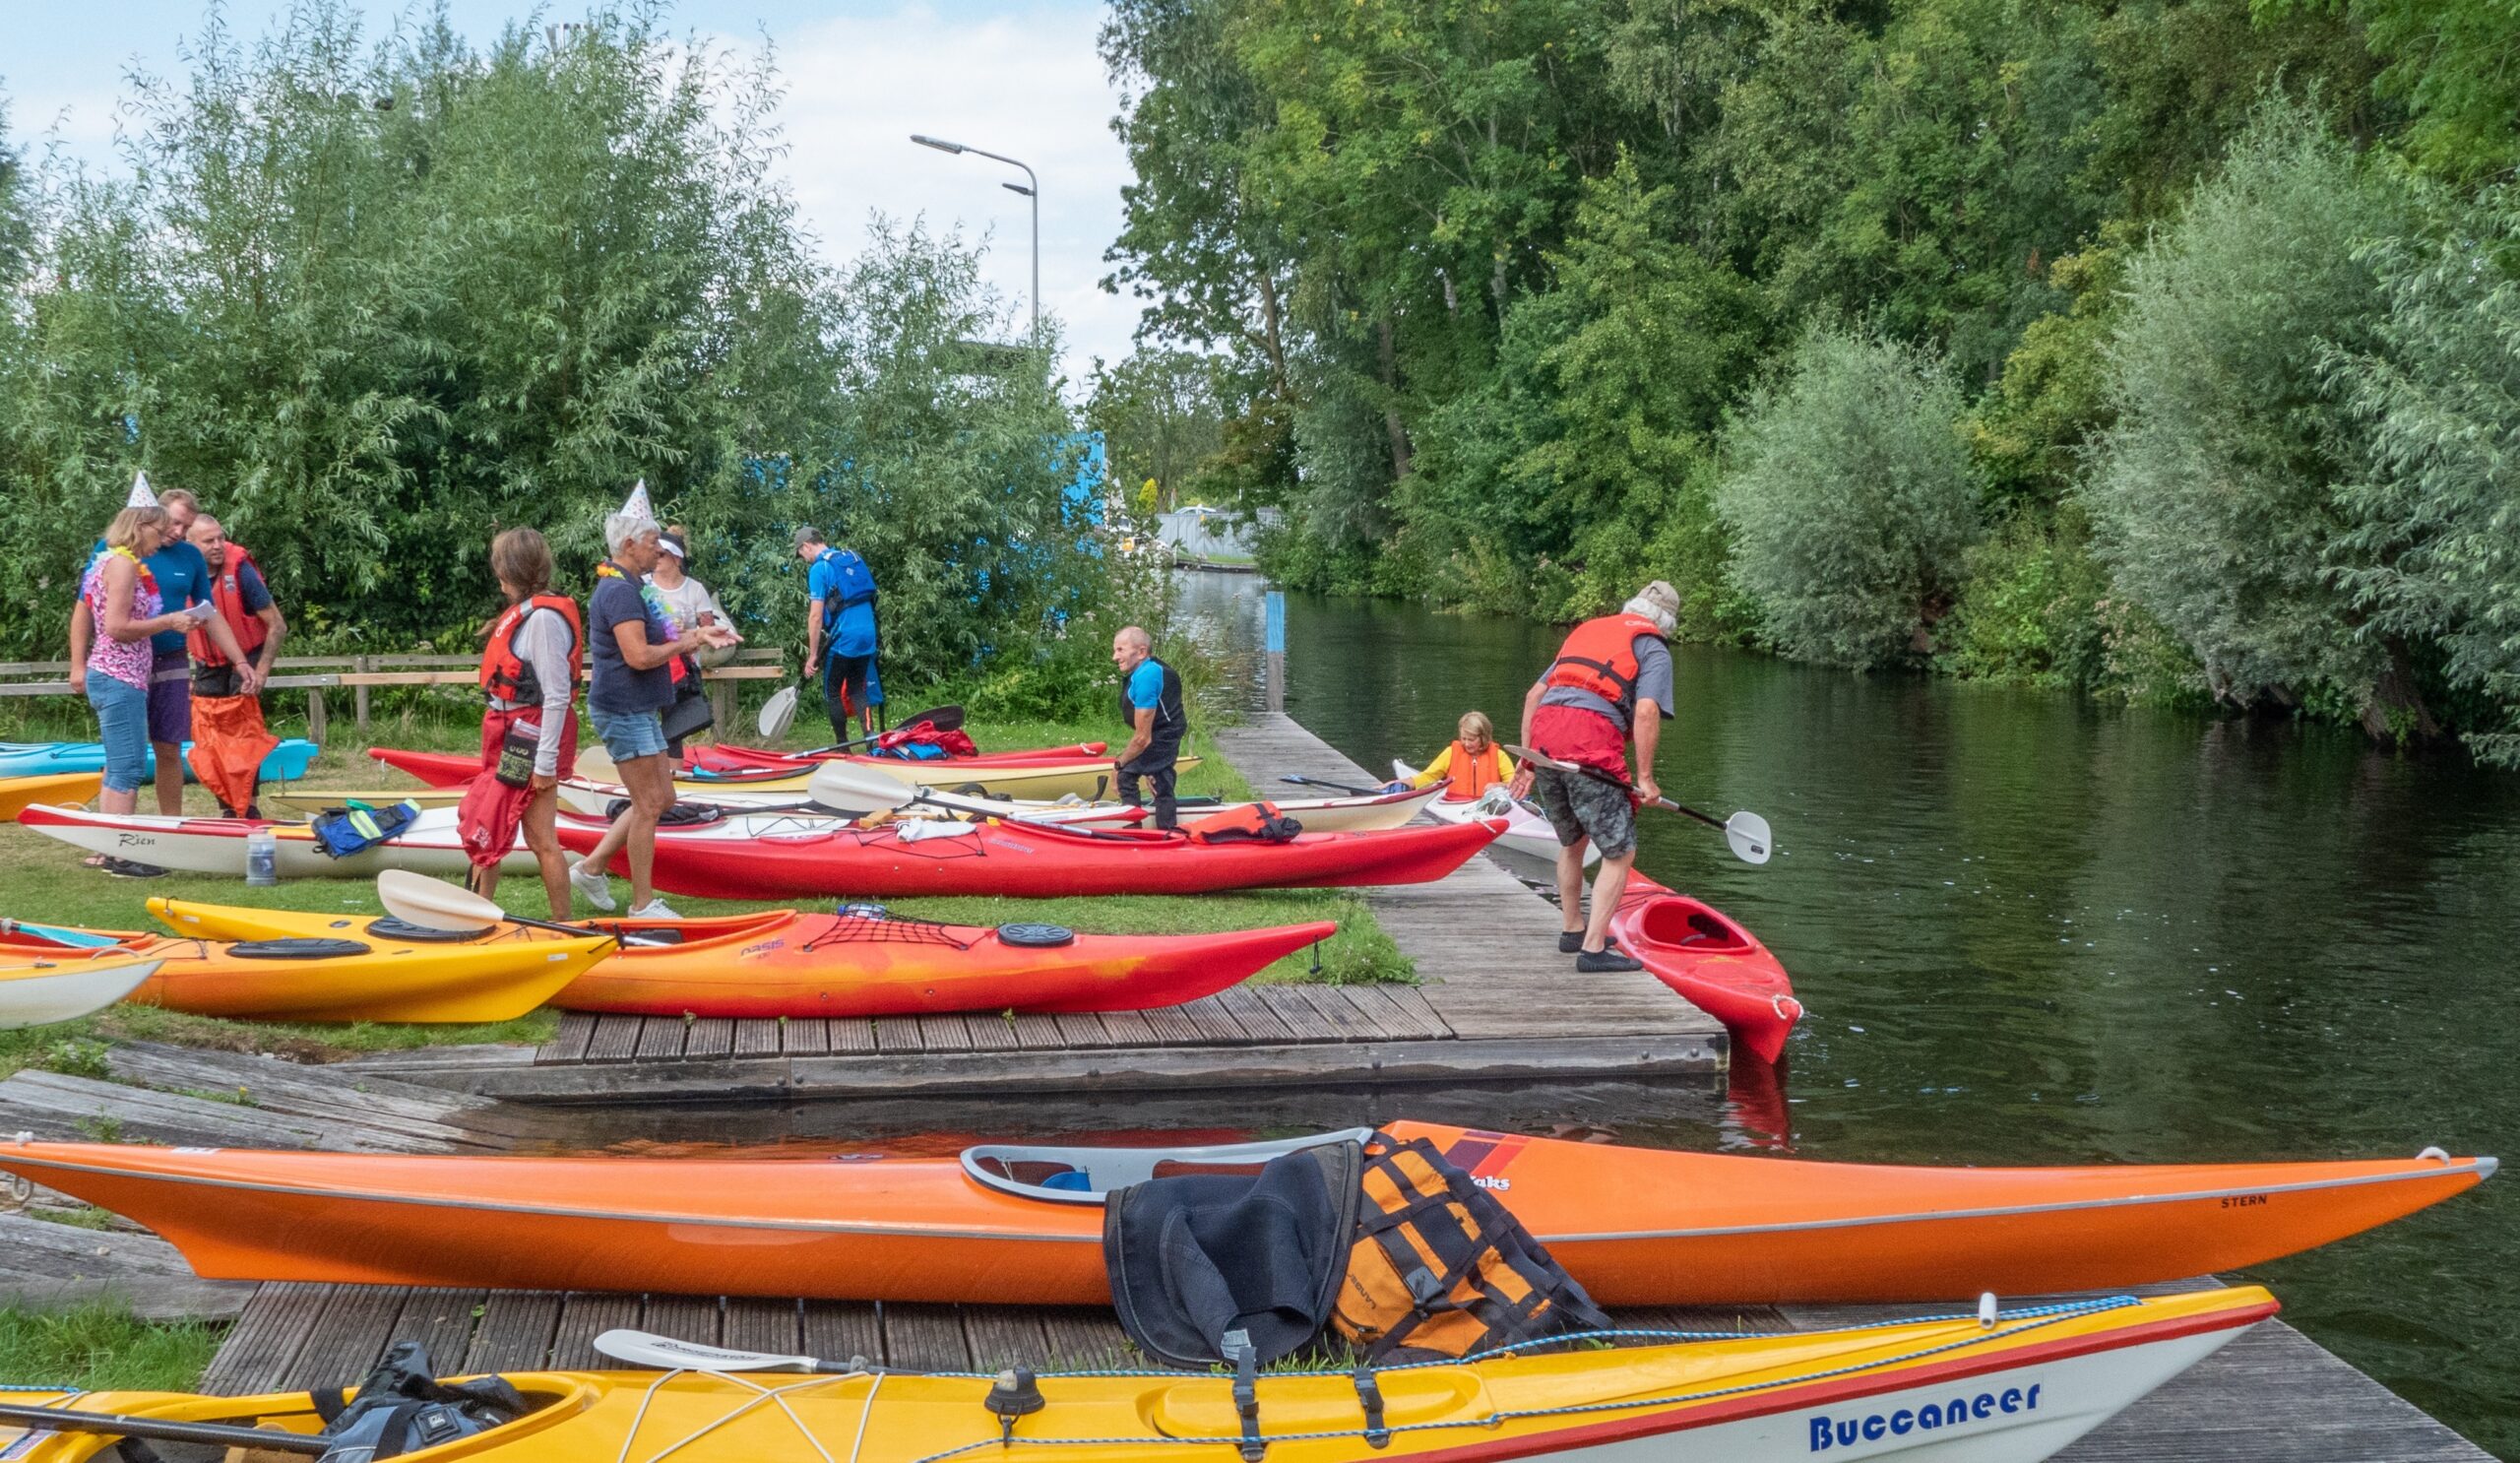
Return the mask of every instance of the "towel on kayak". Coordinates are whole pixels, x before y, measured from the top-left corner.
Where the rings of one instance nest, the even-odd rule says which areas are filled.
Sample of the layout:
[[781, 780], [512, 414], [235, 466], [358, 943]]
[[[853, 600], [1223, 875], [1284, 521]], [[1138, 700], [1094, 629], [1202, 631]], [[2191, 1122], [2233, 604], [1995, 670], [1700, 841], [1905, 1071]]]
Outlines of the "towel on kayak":
[[1317, 1335], [1332, 1313], [1346, 1270], [1359, 1201], [1360, 1146], [1349, 1142], [1318, 1145], [1279, 1156], [1255, 1172], [1200, 1173], [1193, 1165], [1160, 1165], [1155, 1178], [1113, 1191], [1106, 1198], [1103, 1244], [1108, 1279], [1119, 1321], [1140, 1350], [1172, 1366], [1201, 1367], [1226, 1361], [1224, 1339], [1228, 1332], [1246, 1332], [1262, 1366], [1298, 1351]]
[[192, 746], [186, 757], [196, 780], [216, 796], [221, 808], [231, 815], [246, 816], [256, 801], [260, 766], [281, 741], [266, 727], [258, 697], [237, 695], [194, 698], [191, 704]]

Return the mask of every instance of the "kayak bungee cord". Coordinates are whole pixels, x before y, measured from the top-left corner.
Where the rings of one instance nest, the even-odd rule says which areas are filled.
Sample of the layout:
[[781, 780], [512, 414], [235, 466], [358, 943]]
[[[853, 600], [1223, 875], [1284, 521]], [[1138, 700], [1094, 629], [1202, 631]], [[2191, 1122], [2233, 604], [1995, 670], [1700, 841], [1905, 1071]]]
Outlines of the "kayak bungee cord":
[[[749, 1413], [766, 1401], [774, 1403], [824, 1463], [837, 1463], [786, 1401], [784, 1394], [871, 1374], [857, 1369], [818, 1376], [770, 1388], [739, 1374], [703, 1368], [677, 1368], [662, 1372], [648, 1384], [627, 1431], [615, 1463], [627, 1463], [657, 1391], [672, 1379], [687, 1372], [711, 1377], [753, 1390], [755, 1395], [651, 1456], [645, 1463], [658, 1463], [687, 1445]], [[851, 1463], [856, 1462], [882, 1376], [875, 1374], [861, 1413], [856, 1445], [851, 1451]]]
[[[1485, 1430], [1520, 1421], [1672, 1407], [1864, 1373], [2053, 1326], [2069, 1318], [2141, 1304], [2133, 1296], [2120, 1296], [2015, 1311], [2023, 1322], [1998, 1328], [1974, 1315], [1949, 1318], [1979, 1322], [1977, 1332], [1952, 1341], [1863, 1363], [1797, 1374], [1791, 1378], [1639, 1399], [1497, 1411], [1479, 1417], [1384, 1426], [1385, 1435], [1474, 1428]], [[1074, 1438], [1016, 1437], [1011, 1442], [1040, 1447], [1106, 1447], [1180, 1444], [1228, 1446], [1364, 1438], [1366, 1429], [1338, 1430], [1243, 1436], [1181, 1437], [1164, 1436]], [[1006, 1439], [994, 1435], [920, 1457], [914, 1463], [939, 1463], [985, 1447], [1010, 1445]], [[1384, 1368], [1397, 1370], [1425, 1366], [1462, 1366], [1469, 1359], [1436, 1361]], [[1337, 1371], [1305, 1371], [1273, 1375], [1339, 1375]], [[1892, 1321], [1854, 1329], [1871, 1329], [1920, 1322]], [[1544, 1344], [1579, 1339], [1571, 1335], [1547, 1339]], [[1736, 1333], [1719, 1333], [1722, 1339], [1740, 1339]]]

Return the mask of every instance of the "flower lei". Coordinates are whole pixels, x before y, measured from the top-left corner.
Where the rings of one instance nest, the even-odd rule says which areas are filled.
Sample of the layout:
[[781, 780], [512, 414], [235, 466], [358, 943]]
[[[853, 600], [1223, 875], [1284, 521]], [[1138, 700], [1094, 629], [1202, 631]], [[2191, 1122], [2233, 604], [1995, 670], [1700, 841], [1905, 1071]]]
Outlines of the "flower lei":
[[158, 585], [153, 572], [143, 559], [126, 546], [116, 545], [108, 547], [107, 556], [120, 556], [133, 564], [136, 572], [138, 585], [141, 589], [154, 594], [158, 592]]

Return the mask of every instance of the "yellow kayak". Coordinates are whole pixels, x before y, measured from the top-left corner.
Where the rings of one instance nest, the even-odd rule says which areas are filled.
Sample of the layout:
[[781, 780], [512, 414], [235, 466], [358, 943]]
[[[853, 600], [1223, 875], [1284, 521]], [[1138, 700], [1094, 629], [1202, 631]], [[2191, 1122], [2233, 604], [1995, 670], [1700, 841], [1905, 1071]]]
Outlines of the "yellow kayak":
[[317, 1022], [488, 1023], [514, 1019], [537, 1008], [616, 948], [610, 936], [561, 937], [511, 926], [488, 938], [448, 944], [445, 936], [374, 918], [254, 910], [251, 930], [230, 920], [223, 907], [161, 899], [149, 900], [149, 910], [177, 934], [96, 930], [61, 930], [11, 923], [0, 937], [0, 959], [11, 962], [60, 949], [59, 959], [104, 953], [47, 941], [47, 934], [110, 937], [115, 957], [152, 962], [155, 973], [127, 984], [119, 998], [202, 1015]]
[[84, 803], [95, 797], [100, 791], [102, 774], [98, 772], [75, 772], [0, 779], [0, 823], [14, 822], [21, 811], [37, 803], [62, 804]]
[[[1757, 1463], [1838, 1456], [1932, 1463], [2046, 1459], [2277, 1309], [2272, 1298], [2255, 1287], [2140, 1301], [2118, 1298], [1860, 1328], [1625, 1349], [1575, 1349], [1373, 1372], [1272, 1372], [1257, 1377], [1241, 1406], [1234, 1377], [1180, 1372], [979, 1377], [862, 1371], [806, 1358], [722, 1351], [634, 1332], [606, 1333], [598, 1349], [680, 1370], [507, 1373], [534, 1411], [472, 1435], [401, 1456], [486, 1463], [750, 1463], [768, 1459], [909, 1463], [961, 1456], [1083, 1460], [1087, 1463], [1225, 1463], [1265, 1456], [1269, 1463], [1561, 1458], [1632, 1463], [1687, 1457]], [[196, 1442], [256, 1442], [256, 1451], [310, 1453], [318, 1422], [305, 1392], [239, 1398], [136, 1392], [33, 1393], [0, 1396], [0, 1454], [17, 1463], [83, 1463], [112, 1447], [110, 1433], [181, 1435], [185, 1425], [262, 1428], [264, 1439], [197, 1435]], [[69, 1419], [82, 1430], [11, 1435], [11, 1426], [65, 1424], [56, 1408], [120, 1420]], [[365, 1372], [371, 1354], [340, 1358], [345, 1379]]]

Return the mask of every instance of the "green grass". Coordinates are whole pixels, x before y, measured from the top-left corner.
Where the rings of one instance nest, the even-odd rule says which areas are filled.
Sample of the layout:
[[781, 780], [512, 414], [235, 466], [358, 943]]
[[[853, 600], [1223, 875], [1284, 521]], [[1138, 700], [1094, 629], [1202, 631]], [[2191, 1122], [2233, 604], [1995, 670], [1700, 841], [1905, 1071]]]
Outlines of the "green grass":
[[27, 1211], [32, 1217], [67, 1227], [99, 1232], [111, 1229], [114, 1216], [111, 1211], [94, 1205], [82, 1205], [75, 1208], [35, 1208]]
[[[1415, 983], [1415, 970], [1354, 892], [1336, 890], [1278, 890], [1196, 897], [1133, 896], [1045, 900], [929, 898], [893, 901], [887, 907], [904, 916], [960, 923], [1052, 922], [1090, 933], [1214, 932], [1317, 921], [1336, 921], [1340, 931], [1315, 949], [1282, 959], [1255, 977], [1261, 982]], [[544, 1010], [507, 1023], [458, 1026], [261, 1023], [194, 1016], [142, 1006], [120, 1006], [78, 1022], [0, 1033], [0, 1076], [30, 1066], [84, 1076], [103, 1076], [105, 1047], [122, 1038], [329, 1061], [364, 1052], [484, 1043], [538, 1045], [555, 1034], [557, 1014]], [[352, 880], [300, 880], [258, 890], [228, 878], [181, 873], [142, 882], [111, 879], [81, 867], [77, 851], [27, 829], [0, 825], [0, 915], [106, 929], [155, 929], [144, 901], [156, 897], [231, 905], [360, 914], [382, 914], [372, 883]], [[983, 749], [1118, 739], [1115, 729], [1103, 725], [1028, 722], [968, 729]], [[376, 723], [375, 744], [452, 749], [477, 746], [477, 729], [435, 717], [406, 716]], [[1253, 789], [1219, 753], [1205, 731], [1194, 726], [1188, 749], [1202, 760], [1180, 776], [1183, 796], [1249, 797]], [[405, 778], [371, 761], [357, 745], [330, 746], [302, 787], [342, 789], [399, 785]], [[695, 916], [777, 908], [790, 902], [676, 899], [677, 910]], [[539, 883], [512, 875], [501, 888], [511, 909], [540, 914]], [[828, 725], [800, 717], [786, 745], [800, 750], [828, 735]], [[214, 812], [206, 793], [189, 790], [188, 810]]]
[[197, 1321], [156, 1322], [132, 1318], [124, 1306], [108, 1299], [59, 1310], [0, 1309], [0, 1382], [95, 1390], [194, 1390], [220, 1341], [222, 1328]]

